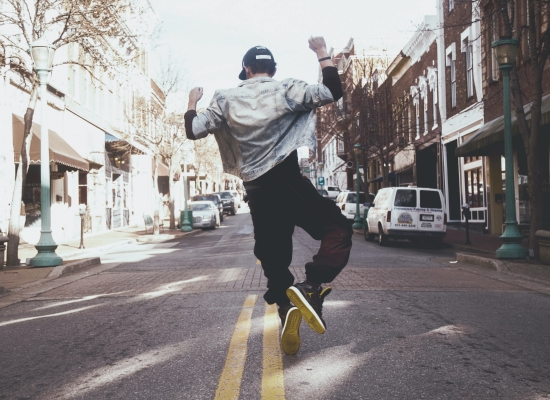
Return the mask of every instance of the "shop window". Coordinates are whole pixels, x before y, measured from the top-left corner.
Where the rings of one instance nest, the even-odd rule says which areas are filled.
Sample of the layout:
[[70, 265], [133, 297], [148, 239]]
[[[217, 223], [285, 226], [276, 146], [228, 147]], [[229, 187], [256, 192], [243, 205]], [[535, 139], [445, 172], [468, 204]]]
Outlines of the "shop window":
[[87, 183], [87, 173], [79, 173], [79, 177], [78, 175], [79, 181], [78, 187], [79, 193], [79, 203], [77, 204], [83, 204], [87, 205], [87, 194], [88, 190]]
[[465, 190], [466, 200], [470, 207], [471, 208], [483, 207], [483, 178], [482, 167], [473, 169], [464, 172], [465, 178], [464, 180], [465, 184]]

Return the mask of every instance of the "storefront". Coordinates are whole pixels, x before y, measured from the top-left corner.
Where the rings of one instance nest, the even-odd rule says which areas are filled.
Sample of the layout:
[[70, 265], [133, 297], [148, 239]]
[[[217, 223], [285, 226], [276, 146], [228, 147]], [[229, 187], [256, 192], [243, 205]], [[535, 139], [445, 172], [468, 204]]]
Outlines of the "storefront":
[[[87, 194], [87, 190], [80, 190], [80, 183], [85, 182], [89, 169], [89, 163], [75, 150], [53, 130], [49, 130], [50, 166], [51, 209], [52, 233], [56, 239], [64, 239], [72, 236], [79, 230], [80, 215], [69, 211], [73, 206], [78, 207], [79, 204], [85, 204]], [[29, 167], [22, 195], [22, 214], [24, 214], [24, 229], [20, 236], [30, 243], [38, 241], [41, 220], [41, 168], [40, 164], [41, 130], [40, 125], [33, 123], [30, 136]], [[24, 123], [22, 118], [12, 114], [14, 161], [18, 167], [23, 139]]]
[[487, 207], [486, 162], [484, 158], [479, 156], [461, 157], [457, 156], [456, 149], [471, 138], [477, 131], [483, 127], [484, 117], [484, 106], [482, 102], [478, 102], [447, 120], [443, 124], [442, 149], [443, 171], [443, 191], [446, 201], [447, 213], [449, 222], [466, 222], [462, 210], [462, 206], [467, 203], [472, 211], [470, 222], [478, 225], [480, 229], [487, 229]]
[[[464, 186], [468, 201], [472, 203], [472, 210], [478, 211], [478, 216], [481, 217], [479, 205], [485, 204], [485, 216], [488, 230], [493, 234], [502, 234], [505, 217], [505, 192], [506, 194], [504, 151], [504, 121], [502, 116], [489, 122], [475, 132], [460, 146], [456, 150], [456, 156], [461, 157], [464, 164]], [[529, 232], [531, 213], [528, 186], [528, 176], [527, 157], [524, 146], [515, 117], [512, 117], [512, 124], [514, 156], [514, 177], [516, 200], [516, 215], [519, 231], [525, 234]], [[550, 190], [549, 186], [550, 164], [550, 95], [543, 97], [542, 108], [542, 125], [540, 131], [539, 147], [541, 163], [543, 167], [543, 178], [540, 185], [544, 197], [543, 204], [550, 204]], [[550, 211], [549, 207], [544, 207], [542, 226], [550, 227]], [[529, 123], [530, 117], [530, 105], [526, 105], [525, 110]]]

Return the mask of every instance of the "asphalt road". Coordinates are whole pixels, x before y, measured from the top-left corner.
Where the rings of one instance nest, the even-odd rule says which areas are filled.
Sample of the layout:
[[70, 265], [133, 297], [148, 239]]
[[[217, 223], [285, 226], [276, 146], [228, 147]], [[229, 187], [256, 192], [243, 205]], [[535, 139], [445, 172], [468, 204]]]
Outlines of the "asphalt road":
[[[384, 249], [356, 235], [349, 265], [333, 283], [334, 290], [325, 303], [326, 335], [317, 335], [304, 323], [301, 328], [302, 346], [297, 356], [282, 355], [278, 345], [279, 323], [273, 307], [267, 307], [261, 298], [266, 283], [253, 252], [253, 239], [250, 215], [243, 209], [238, 215], [225, 219], [223, 228], [199, 232], [168, 243], [129, 245], [102, 256], [103, 267], [62, 279], [14, 305], [0, 309], [0, 399], [369, 399], [550, 399], [550, 298], [546, 287], [530, 285], [523, 280], [463, 264], [451, 263], [454, 254], [443, 250], [425, 249], [403, 241]], [[303, 265], [316, 251], [319, 244], [299, 229], [295, 230], [293, 269], [298, 279], [303, 278]]]

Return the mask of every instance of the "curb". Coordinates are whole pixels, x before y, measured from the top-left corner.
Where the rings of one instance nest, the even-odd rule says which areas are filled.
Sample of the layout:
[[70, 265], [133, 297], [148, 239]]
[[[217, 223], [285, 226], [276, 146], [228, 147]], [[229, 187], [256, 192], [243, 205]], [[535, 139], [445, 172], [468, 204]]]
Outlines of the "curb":
[[493, 259], [471, 254], [460, 253], [456, 253], [456, 261], [463, 262], [490, 269], [495, 270], [499, 272], [506, 271], [507, 269], [505, 263], [499, 260]]
[[48, 275], [46, 279], [54, 279], [63, 276], [69, 275], [87, 268], [97, 265], [101, 265], [100, 257], [93, 257], [73, 262], [53, 268], [49, 275]]
[[443, 241], [443, 245], [447, 246], [453, 249], [462, 251], [470, 253], [474, 253], [488, 255], [494, 255], [495, 253], [488, 250], [479, 249], [474, 247], [471, 247], [467, 245], [461, 245], [450, 243]]

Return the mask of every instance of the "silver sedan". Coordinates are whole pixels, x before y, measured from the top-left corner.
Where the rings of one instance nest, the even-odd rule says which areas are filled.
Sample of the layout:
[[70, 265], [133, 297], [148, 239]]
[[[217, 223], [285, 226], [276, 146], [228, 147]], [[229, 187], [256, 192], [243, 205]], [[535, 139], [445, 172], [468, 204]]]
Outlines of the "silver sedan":
[[216, 215], [218, 210], [215, 204], [211, 201], [195, 201], [189, 203], [189, 208], [193, 213], [193, 228], [206, 228], [215, 229], [217, 224], [216, 221]]

